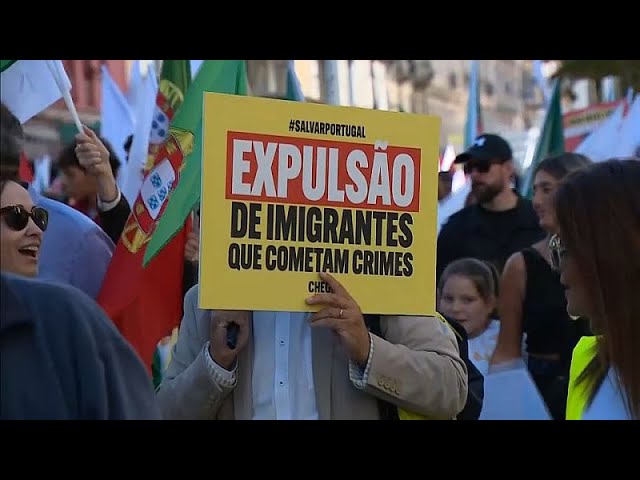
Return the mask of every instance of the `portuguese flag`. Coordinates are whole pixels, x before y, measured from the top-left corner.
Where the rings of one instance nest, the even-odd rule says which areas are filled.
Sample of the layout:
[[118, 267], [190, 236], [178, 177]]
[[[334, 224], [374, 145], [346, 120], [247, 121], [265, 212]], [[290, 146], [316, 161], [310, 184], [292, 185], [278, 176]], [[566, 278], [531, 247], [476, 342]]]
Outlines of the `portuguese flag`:
[[246, 71], [246, 62], [242, 60], [205, 60], [200, 68], [186, 97], [182, 108], [171, 125], [178, 131], [193, 133], [194, 144], [193, 149], [186, 157], [184, 170], [172, 195], [145, 252], [145, 265], [152, 265], [167, 247], [172, 244], [174, 238], [181, 235], [183, 226], [200, 200], [201, 185], [203, 92], [210, 92], [229, 94], [245, 95], [249, 94]]
[[163, 215], [170, 194], [178, 183], [184, 159], [193, 150], [193, 132], [172, 128], [179, 116], [191, 79], [189, 60], [164, 60], [160, 80], [149, 145], [149, 154], [143, 182], [105, 277], [99, 296], [98, 301], [123, 335], [135, 349], [151, 373], [152, 357], [158, 343], [161, 339], [171, 334], [174, 327], [179, 324], [182, 314], [182, 290], [186, 234], [191, 225], [184, 221], [175, 235], [148, 265], [143, 266], [144, 253], [157, 224]]

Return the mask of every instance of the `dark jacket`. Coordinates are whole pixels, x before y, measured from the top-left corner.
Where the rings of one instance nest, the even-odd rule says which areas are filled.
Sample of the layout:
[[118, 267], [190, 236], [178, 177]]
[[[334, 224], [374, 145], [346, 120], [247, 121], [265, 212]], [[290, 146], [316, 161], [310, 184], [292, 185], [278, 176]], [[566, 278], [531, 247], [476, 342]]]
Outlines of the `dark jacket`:
[[0, 280], [1, 301], [0, 306], [0, 419], [160, 419], [160, 413], [151, 381], [144, 366], [135, 352], [119, 333], [97, 304], [75, 287], [19, 277], [2, 273]]
[[540, 228], [538, 218], [529, 200], [519, 197], [517, 205], [514, 209], [503, 212], [490, 212], [477, 204], [467, 207], [451, 216], [440, 232], [437, 242], [437, 260], [436, 275], [438, 283], [446, 266], [453, 261], [465, 257], [471, 257], [491, 262], [501, 272], [508, 258], [514, 253], [539, 241], [544, 238], [545, 232]]
[[100, 220], [100, 224], [105, 233], [110, 237], [114, 244], [117, 244], [123, 231], [131, 211], [131, 209], [127, 200], [123, 194], [118, 204], [110, 210], [105, 212], [100, 211], [98, 213]]

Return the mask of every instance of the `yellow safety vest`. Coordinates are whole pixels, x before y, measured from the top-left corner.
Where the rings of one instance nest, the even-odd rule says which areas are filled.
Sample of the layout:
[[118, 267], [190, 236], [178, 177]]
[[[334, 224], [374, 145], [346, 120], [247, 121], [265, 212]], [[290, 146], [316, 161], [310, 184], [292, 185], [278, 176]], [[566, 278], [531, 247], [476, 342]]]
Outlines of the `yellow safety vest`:
[[[412, 412], [407, 411], [400, 408], [398, 408], [398, 412], [399, 420], [431, 420], [431, 419], [423, 415]], [[447, 321], [440, 313], [437, 312], [433, 315], [435, 316], [452, 330], [457, 337], [459, 337], [459, 335], [453, 327]]]
[[588, 401], [587, 385], [585, 383], [577, 384], [577, 379], [586, 368], [597, 353], [596, 345], [597, 337], [593, 336], [588, 336], [580, 339], [573, 351], [570, 372], [570, 376], [566, 412], [566, 420], [580, 420], [586, 408]]

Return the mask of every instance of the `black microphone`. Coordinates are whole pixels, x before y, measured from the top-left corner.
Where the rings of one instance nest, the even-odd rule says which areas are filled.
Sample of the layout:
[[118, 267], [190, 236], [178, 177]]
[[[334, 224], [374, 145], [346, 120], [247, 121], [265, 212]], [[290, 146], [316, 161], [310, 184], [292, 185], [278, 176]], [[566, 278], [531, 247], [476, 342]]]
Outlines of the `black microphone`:
[[228, 348], [232, 350], [236, 348], [239, 330], [239, 326], [236, 322], [232, 322], [227, 325], [227, 336], [226, 340]]

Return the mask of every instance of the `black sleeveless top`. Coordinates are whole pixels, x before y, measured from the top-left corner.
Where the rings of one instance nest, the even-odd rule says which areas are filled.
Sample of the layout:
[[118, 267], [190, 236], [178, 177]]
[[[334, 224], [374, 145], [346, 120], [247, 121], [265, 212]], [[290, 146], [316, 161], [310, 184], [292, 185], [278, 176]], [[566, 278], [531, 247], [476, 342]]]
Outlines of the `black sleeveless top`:
[[553, 270], [549, 264], [536, 249], [530, 247], [521, 251], [524, 259], [526, 272], [526, 286], [522, 316], [523, 332], [527, 334], [527, 352], [533, 354], [560, 354], [562, 364], [570, 363], [572, 352], [580, 337], [584, 335], [589, 335], [589, 329], [586, 320], [582, 319], [575, 321], [570, 318], [566, 310], [566, 301], [559, 273]]

